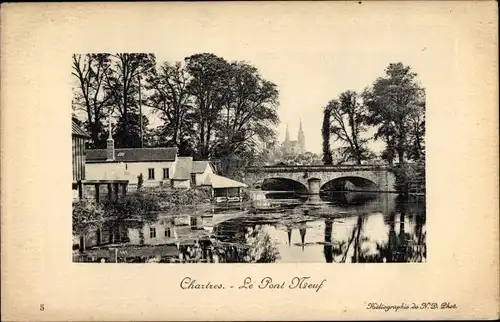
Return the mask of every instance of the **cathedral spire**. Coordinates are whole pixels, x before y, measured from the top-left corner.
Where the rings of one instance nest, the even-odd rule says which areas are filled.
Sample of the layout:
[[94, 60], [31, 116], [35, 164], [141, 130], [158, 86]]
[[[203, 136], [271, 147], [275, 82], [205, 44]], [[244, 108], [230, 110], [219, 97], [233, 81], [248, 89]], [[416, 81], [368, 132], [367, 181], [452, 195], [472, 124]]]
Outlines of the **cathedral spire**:
[[289, 132], [288, 123], [286, 125], [286, 129], [285, 142], [289, 142], [290, 140]]
[[298, 135], [298, 141], [300, 149], [300, 153], [304, 153], [305, 151], [305, 136], [302, 127], [302, 123], [300, 118], [299, 130]]

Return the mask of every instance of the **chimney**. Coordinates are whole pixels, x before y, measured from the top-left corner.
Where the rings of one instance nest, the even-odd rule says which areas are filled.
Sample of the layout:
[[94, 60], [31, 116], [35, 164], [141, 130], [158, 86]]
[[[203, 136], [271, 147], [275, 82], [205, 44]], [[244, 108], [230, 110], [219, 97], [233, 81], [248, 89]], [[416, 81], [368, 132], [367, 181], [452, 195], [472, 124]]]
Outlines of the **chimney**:
[[115, 154], [114, 141], [112, 137], [112, 132], [111, 123], [111, 119], [109, 122], [109, 135], [107, 141], [107, 152], [106, 150], [107, 160], [105, 161], [114, 161], [115, 159]]

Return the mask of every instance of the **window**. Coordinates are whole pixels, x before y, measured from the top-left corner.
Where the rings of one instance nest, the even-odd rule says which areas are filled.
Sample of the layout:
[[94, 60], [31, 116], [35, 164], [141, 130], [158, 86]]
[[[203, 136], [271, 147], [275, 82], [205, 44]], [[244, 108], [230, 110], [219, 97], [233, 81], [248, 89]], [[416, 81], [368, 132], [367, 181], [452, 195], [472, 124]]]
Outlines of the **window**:
[[165, 237], [170, 238], [171, 238], [171, 229], [169, 228], [165, 228]]
[[150, 238], [156, 238], [156, 228], [152, 227], [150, 229]]
[[169, 179], [169, 168], [163, 168], [163, 179]]
[[149, 168], [148, 171], [148, 180], [153, 180], [155, 179], [155, 175], [154, 168]]
[[196, 185], [196, 173], [191, 173], [191, 183], [192, 185]]
[[190, 220], [190, 224], [192, 227], [196, 227], [197, 225], [197, 218], [195, 217], [191, 217]]

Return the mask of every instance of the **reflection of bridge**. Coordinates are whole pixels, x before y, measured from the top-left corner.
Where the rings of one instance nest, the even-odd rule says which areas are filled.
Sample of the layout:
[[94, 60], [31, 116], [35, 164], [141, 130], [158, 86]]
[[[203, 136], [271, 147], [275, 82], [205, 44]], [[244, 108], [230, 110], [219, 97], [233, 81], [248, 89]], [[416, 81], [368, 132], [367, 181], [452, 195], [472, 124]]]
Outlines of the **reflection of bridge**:
[[341, 183], [344, 188], [347, 182], [357, 190], [366, 190], [384, 192], [395, 192], [395, 177], [389, 166], [379, 165], [367, 165], [315, 166], [293, 165], [279, 165], [275, 166], [251, 167], [247, 168], [248, 178], [249, 181], [257, 182], [257, 185], [264, 185], [271, 179], [275, 179], [274, 181], [290, 182], [298, 186], [298, 189], [310, 194], [319, 194], [321, 190], [330, 190], [329, 187], [335, 186], [335, 183]]

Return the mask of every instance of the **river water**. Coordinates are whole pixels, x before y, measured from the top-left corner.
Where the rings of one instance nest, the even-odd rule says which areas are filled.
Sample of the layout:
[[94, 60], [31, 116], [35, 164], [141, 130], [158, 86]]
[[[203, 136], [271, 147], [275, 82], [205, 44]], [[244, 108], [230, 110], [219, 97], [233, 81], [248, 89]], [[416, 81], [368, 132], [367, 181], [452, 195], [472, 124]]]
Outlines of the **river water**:
[[[247, 204], [232, 209], [208, 208], [173, 214], [162, 214], [145, 223], [121, 223], [117, 233], [113, 233], [113, 242], [103, 234], [99, 239], [111, 241], [87, 251], [94, 258], [104, 258], [108, 261], [143, 262], [153, 259], [153, 262], [264, 263], [326, 263], [425, 262], [427, 257], [426, 240], [426, 216], [425, 197], [401, 197], [396, 194], [356, 192], [338, 192], [320, 196], [297, 196], [292, 193], [267, 193], [265, 201], [266, 207], [255, 208]], [[110, 245], [119, 249], [113, 261]]]
[[270, 249], [276, 262], [292, 263], [297, 262], [320, 262], [335, 263], [370, 262], [426, 262], [426, 228], [425, 197], [402, 198], [395, 194], [346, 192], [348, 193], [335, 193], [319, 198], [302, 200], [301, 204], [294, 208], [276, 213], [258, 214], [250, 214], [223, 222], [216, 227], [222, 240], [232, 241], [237, 239], [238, 233], [242, 231], [248, 235], [257, 232], [268, 237], [264, 246]]

